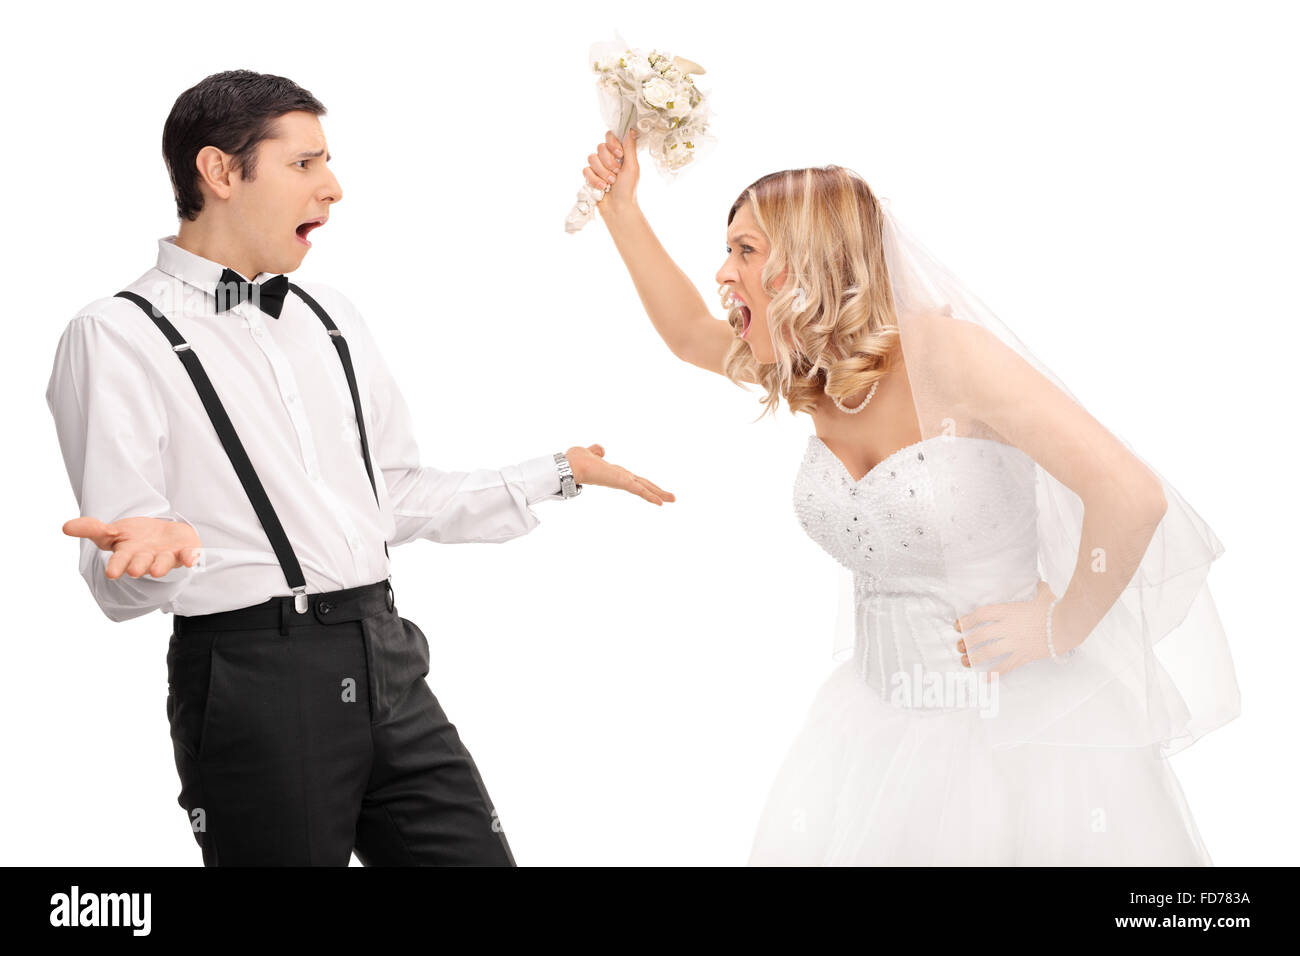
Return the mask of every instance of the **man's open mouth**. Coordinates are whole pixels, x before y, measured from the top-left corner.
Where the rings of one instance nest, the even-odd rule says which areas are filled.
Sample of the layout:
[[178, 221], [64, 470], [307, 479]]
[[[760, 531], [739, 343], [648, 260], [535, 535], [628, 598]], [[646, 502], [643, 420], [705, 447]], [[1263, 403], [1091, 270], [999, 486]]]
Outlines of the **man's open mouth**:
[[310, 247], [311, 243], [306, 236], [314, 229], [322, 225], [327, 221], [327, 217], [320, 217], [315, 219], [307, 221], [298, 225], [296, 229], [296, 235], [300, 242]]

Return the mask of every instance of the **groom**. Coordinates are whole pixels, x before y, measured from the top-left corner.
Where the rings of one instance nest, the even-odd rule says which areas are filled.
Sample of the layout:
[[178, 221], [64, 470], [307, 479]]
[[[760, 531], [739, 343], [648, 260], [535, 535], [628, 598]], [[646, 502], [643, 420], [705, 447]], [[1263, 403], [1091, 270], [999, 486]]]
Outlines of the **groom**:
[[342, 193], [318, 117], [327, 111], [311, 94], [286, 78], [240, 70], [211, 75], [178, 97], [164, 126], [163, 149], [180, 218], [179, 233], [159, 240], [156, 264], [117, 295], [94, 301], [71, 319], [60, 341], [46, 394], [80, 512], [63, 530], [81, 540], [80, 570], [104, 614], [118, 622], [159, 609], [172, 614], [167, 709], [184, 806], [206, 865], [347, 865], [354, 850], [363, 865], [515, 864], [476, 764], [428, 687], [429, 643], [416, 624], [397, 615], [387, 548], [421, 538], [445, 543], [506, 541], [532, 531], [536, 502], [573, 497], [585, 483], [620, 488], [659, 505], [675, 496], [603, 458], [601, 445], [577, 446], [496, 470], [445, 472], [421, 464], [408, 409], [362, 317], [345, 296], [326, 284], [289, 282]]

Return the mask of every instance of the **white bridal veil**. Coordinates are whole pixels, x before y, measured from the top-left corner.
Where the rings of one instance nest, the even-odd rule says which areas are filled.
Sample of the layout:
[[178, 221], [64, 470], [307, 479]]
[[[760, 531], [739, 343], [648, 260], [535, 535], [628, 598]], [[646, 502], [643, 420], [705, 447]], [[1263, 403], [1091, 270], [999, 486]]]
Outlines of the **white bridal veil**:
[[[1014, 446], [1027, 455], [1023, 467], [1035, 486], [1037, 574], [1058, 598], [1066, 594], [1090, 629], [1072, 655], [1034, 660], [998, 676], [999, 706], [988, 727], [996, 746], [1030, 743], [1116, 747], [1154, 746], [1166, 757], [1238, 715], [1241, 706], [1232, 661], [1206, 579], [1212, 563], [1224, 550], [1215, 534], [1170, 483], [1119, 438], [1106, 430], [978, 298], [904, 228], [883, 198], [882, 240], [906, 369], [923, 442], [940, 444], [972, 438]], [[969, 542], [957, 540], [966, 495], [935, 453], [923, 465], [949, 593], [957, 615], [1014, 598], [973, 574]], [[1012, 634], [993, 615], [985, 624], [953, 636], [973, 648], [989, 636], [1004, 650], [1023, 642], [1045, 646], [1044, 615]], [[861, 640], [869, 621], [854, 610], [852, 574], [843, 570], [834, 654], [839, 660]], [[1150, 502], [1157, 481], [1167, 506], [1153, 533], [1135, 518]], [[1089, 474], [1087, 502], [1057, 477]], [[1026, 564], [1032, 566], [1033, 530], [1025, 536]], [[1019, 583], [1014, 600], [1028, 600], [1035, 592]], [[985, 670], [998, 662], [983, 660], [972, 669]], [[1080, 546], [1086, 534], [1088, 549], [1081, 561]]]

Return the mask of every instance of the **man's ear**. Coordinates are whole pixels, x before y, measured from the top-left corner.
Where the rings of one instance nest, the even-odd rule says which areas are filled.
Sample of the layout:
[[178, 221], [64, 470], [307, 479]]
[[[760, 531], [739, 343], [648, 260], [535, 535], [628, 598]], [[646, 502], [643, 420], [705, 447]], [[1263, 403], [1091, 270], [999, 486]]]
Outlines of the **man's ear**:
[[231, 179], [233, 173], [230, 156], [214, 146], [206, 146], [196, 155], [196, 168], [199, 174], [201, 185], [205, 184], [218, 198], [229, 199], [232, 190]]

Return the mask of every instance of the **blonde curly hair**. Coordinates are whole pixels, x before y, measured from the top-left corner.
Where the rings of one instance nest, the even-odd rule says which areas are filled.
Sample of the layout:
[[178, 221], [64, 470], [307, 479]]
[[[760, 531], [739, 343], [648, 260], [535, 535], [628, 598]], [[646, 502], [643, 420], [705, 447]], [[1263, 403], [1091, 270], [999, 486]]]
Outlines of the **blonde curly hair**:
[[[732, 205], [727, 218], [728, 227], [745, 202], [771, 247], [761, 274], [762, 288], [772, 299], [766, 311], [776, 357], [773, 363], [759, 364], [746, 342], [737, 336], [723, 362], [723, 373], [735, 383], [757, 383], [766, 390], [760, 419], [786, 398], [791, 414], [814, 411], [822, 391], [844, 402], [867, 389], [891, 369], [900, 339], [884, 255], [881, 210], [872, 190], [859, 175], [843, 167], [832, 165], [768, 173], [747, 187]], [[739, 333], [744, 326], [739, 306], [728, 310], [727, 322]], [[805, 308], [797, 315], [793, 310], [796, 289], [802, 290]], [[782, 288], [773, 290], [771, 281], [785, 269], [789, 272]], [[726, 289], [719, 292], [727, 310]]]

